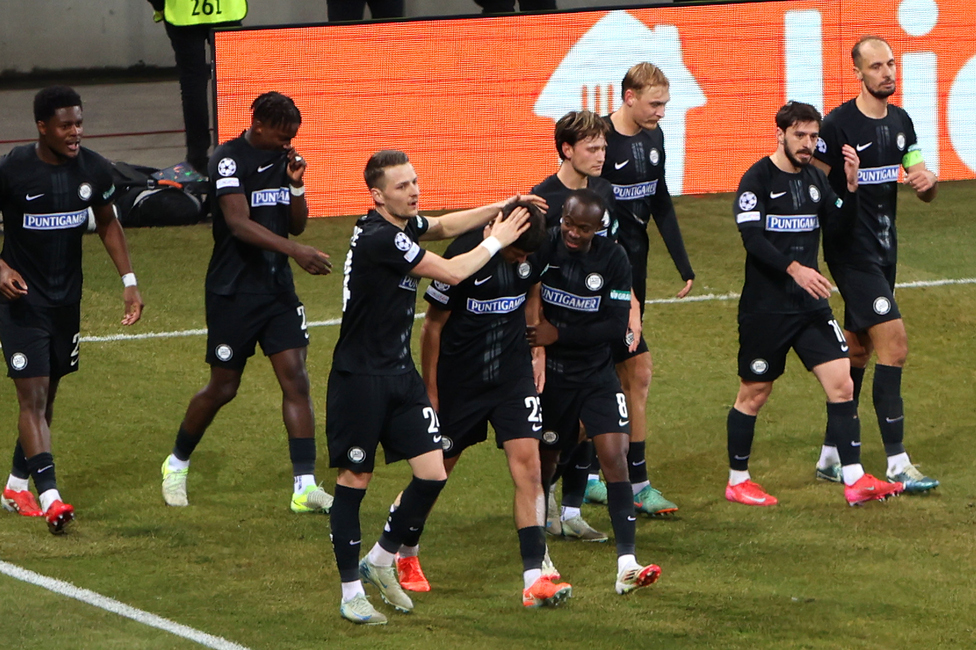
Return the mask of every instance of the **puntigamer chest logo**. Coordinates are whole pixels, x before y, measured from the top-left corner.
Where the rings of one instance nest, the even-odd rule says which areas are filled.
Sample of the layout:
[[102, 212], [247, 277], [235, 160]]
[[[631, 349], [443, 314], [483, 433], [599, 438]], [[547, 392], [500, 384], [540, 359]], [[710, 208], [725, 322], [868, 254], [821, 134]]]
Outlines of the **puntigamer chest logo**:
[[40, 231], [49, 230], [62, 230], [75, 228], [87, 224], [89, 212], [87, 208], [75, 212], [65, 213], [33, 214], [24, 213], [23, 229]]

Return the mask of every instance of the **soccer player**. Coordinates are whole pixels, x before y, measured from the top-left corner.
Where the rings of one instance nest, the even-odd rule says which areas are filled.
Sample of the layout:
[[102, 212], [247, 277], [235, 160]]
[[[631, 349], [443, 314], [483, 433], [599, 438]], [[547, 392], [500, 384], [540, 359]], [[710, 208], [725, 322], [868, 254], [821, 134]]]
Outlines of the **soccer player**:
[[[5, 509], [27, 516], [44, 516], [51, 532], [59, 535], [74, 518], [74, 507], [62, 501], [57, 485], [51, 438], [52, 409], [62, 376], [78, 370], [82, 287], [82, 238], [87, 229], [90, 210], [94, 216], [96, 229], [111, 260], [122, 277], [125, 327], [136, 323], [142, 315], [143, 304], [129, 258], [125, 236], [113, 209], [114, 188], [109, 161], [81, 145], [83, 130], [82, 98], [71, 88], [56, 85], [39, 91], [34, 98], [34, 116], [38, 133], [38, 142], [13, 148], [0, 162], [0, 207], [3, 215], [4, 239], [0, 262], [0, 339], [19, 405], [18, 438], [13, 455], [13, 465], [1, 499]], [[28, 478], [33, 478], [40, 505], [29, 490]]]
[[[572, 190], [588, 188], [597, 193], [608, 207], [598, 234], [616, 240], [618, 225], [612, 218], [614, 202], [613, 187], [609, 182], [600, 177], [606, 154], [606, 136], [609, 130], [607, 122], [591, 111], [570, 111], [556, 122], [554, 136], [556, 149], [561, 161], [559, 169], [532, 189], [532, 193], [544, 199], [549, 207], [546, 217], [546, 225], [550, 228], [559, 226], [565, 199]], [[606, 504], [606, 486], [599, 478], [599, 471], [591, 441], [584, 440], [563, 461], [557, 474], [563, 479], [562, 510], [550, 507], [546, 528], [551, 534], [591, 541], [606, 541], [606, 534], [596, 530], [582, 518], [580, 509], [583, 501]], [[554, 506], [554, 492], [550, 491], [550, 506]]]
[[630, 270], [625, 250], [605, 237], [597, 237], [606, 208], [599, 196], [589, 189], [572, 190], [565, 202], [560, 228], [551, 230], [548, 240], [534, 256], [534, 264], [542, 266], [541, 287], [542, 316], [537, 325], [528, 327], [529, 343], [534, 346], [545, 346], [545, 386], [542, 394], [543, 434], [540, 449], [544, 485], [547, 489], [560, 455], [577, 444], [581, 422], [587, 436], [593, 440], [607, 482], [608, 506], [618, 554], [615, 590], [621, 595], [656, 582], [662, 570], [656, 565], [641, 566], [635, 558], [635, 506], [627, 470], [629, 423], [627, 404], [613, 365], [611, 343], [625, 340], [631, 303]]
[[[825, 171], [835, 191], [843, 182], [842, 148], [847, 144], [855, 147], [862, 162], [860, 172], [860, 208], [852, 233], [824, 239], [824, 257], [845, 302], [844, 329], [850, 352], [855, 403], [859, 398], [866, 366], [873, 352], [877, 353], [873, 389], [873, 402], [887, 457], [887, 480], [904, 483], [906, 493], [923, 493], [940, 485], [938, 481], [922, 474], [912, 463], [904, 447], [904, 415], [901, 387], [902, 370], [908, 353], [906, 329], [894, 297], [897, 256], [896, 214], [899, 165], [906, 170], [905, 181], [922, 201], [931, 202], [937, 194], [937, 177], [926, 168], [911, 119], [905, 110], [888, 102], [896, 87], [895, 58], [886, 40], [876, 36], [865, 36], [852, 48], [853, 69], [862, 86], [858, 96], [831, 111], [824, 121], [815, 155], [815, 164]], [[817, 467], [816, 477], [837, 482], [839, 460], [835, 442], [827, 435]]]
[[607, 153], [602, 176], [612, 183], [616, 200], [615, 218], [619, 223], [619, 241], [627, 253], [631, 265], [634, 303], [629, 327], [638, 343], [635, 347], [622, 340], [614, 342], [614, 359], [629, 409], [632, 435], [628, 452], [629, 475], [638, 511], [652, 515], [660, 515], [676, 511], [678, 507], [650, 485], [646, 467], [645, 444], [647, 432], [646, 406], [652, 373], [652, 359], [641, 329], [646, 293], [647, 258], [649, 243], [647, 227], [652, 217], [685, 284], [676, 296], [683, 299], [692, 289], [695, 276], [687, 255], [666, 181], [664, 138], [658, 123], [663, 118], [670, 96], [668, 79], [658, 67], [646, 62], [632, 66], [621, 81], [622, 106], [608, 117]]
[[[356, 624], [386, 624], [387, 618], [373, 608], [364, 593], [363, 581], [373, 584], [386, 602], [403, 613], [413, 610], [413, 602], [399, 585], [393, 559], [406, 540], [421, 529], [447, 478], [437, 414], [428, 397], [426, 388], [415, 368], [410, 351], [418, 278], [426, 277], [454, 286], [476, 272], [501, 250], [514, 243], [528, 227], [528, 211], [519, 210], [506, 220], [496, 219], [488, 236], [468, 251], [447, 260], [418, 246], [418, 240], [447, 239], [484, 225], [500, 213], [502, 202], [431, 219], [418, 215], [419, 185], [413, 166], [402, 151], [384, 150], [370, 157], [363, 174], [376, 208], [356, 222], [344, 266], [343, 316], [329, 379], [327, 402], [327, 433], [331, 466], [339, 468], [331, 514], [333, 545], [342, 586], [340, 615]], [[407, 459], [413, 474], [381, 537], [360, 563], [360, 505], [373, 474], [378, 443], [383, 445], [387, 463]]]
[[[546, 547], [542, 516], [544, 506], [538, 446], [542, 428], [541, 406], [534, 379], [529, 346], [525, 337], [527, 292], [538, 282], [540, 269], [527, 262], [528, 255], [538, 249], [546, 237], [544, 213], [532, 203], [521, 201], [505, 206], [501, 218], [506, 218], [518, 206], [530, 210], [529, 229], [473, 275], [455, 286], [436, 281], [428, 287], [424, 297], [429, 304], [421, 335], [422, 372], [432, 406], [438, 413], [447, 475], [452, 472], [464, 450], [487, 439], [489, 421], [494, 429], [497, 447], [504, 449], [515, 488], [514, 514], [523, 565], [523, 604], [527, 607], [555, 605], [571, 595], [571, 585], [553, 583], [551, 574], [543, 574]], [[396, 566], [401, 586], [408, 590], [427, 591], [430, 587], [420, 567], [415, 540], [421, 536], [418, 529], [400, 550]], [[491, 229], [487, 226], [462, 234], [446, 249], [447, 260], [472, 250], [488, 237]]]
[[291, 144], [301, 124], [301, 114], [290, 97], [270, 91], [253, 100], [251, 125], [239, 136], [219, 146], [212, 155], [209, 172], [211, 194], [214, 198], [214, 248], [206, 278], [207, 362], [211, 368], [209, 383], [191, 399], [171, 453], [162, 463], [162, 496], [169, 506], [188, 506], [186, 484], [191, 455], [219, 410], [235, 398], [245, 366], [258, 343], [270, 361], [282, 391], [282, 409], [294, 474], [294, 488], [290, 508], [297, 513], [328, 511], [332, 497], [315, 483], [314, 419], [306, 363], [308, 336], [304, 306], [295, 293], [289, 256], [310, 275], [328, 275], [332, 265], [324, 252], [288, 239], [305, 231], [308, 215], [303, 177], [307, 164]]
[[845, 338], [827, 303], [832, 287], [817, 269], [821, 225], [825, 231], [840, 236], [849, 231], [857, 207], [858, 159], [853, 147], [843, 147], [845, 185], [843, 199], [837, 196], [820, 170], [810, 165], [821, 121], [820, 113], [810, 104], [789, 102], [776, 113], [777, 150], [751, 166], [740, 181], [733, 209], [746, 252], [745, 280], [739, 304], [739, 393], [726, 421], [730, 476], [725, 495], [727, 500], [751, 506], [773, 506], [778, 501], [750, 478], [748, 467], [757, 414], [770, 395], [775, 380], [784, 372], [787, 353], [792, 348], [821, 384], [827, 396], [828, 431], [838, 444], [846, 499], [852, 505], [901, 493], [903, 485], [884, 483], [865, 473], [860, 463], [860, 432]]

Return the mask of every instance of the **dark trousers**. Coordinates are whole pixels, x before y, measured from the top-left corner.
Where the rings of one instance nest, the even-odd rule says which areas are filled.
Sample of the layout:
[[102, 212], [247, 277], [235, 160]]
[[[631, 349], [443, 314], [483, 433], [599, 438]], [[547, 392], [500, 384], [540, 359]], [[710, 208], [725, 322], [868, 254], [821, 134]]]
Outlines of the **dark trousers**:
[[207, 62], [206, 50], [210, 27], [198, 25], [178, 27], [165, 22], [166, 32], [171, 42], [179, 75], [188, 162], [200, 172], [206, 174], [206, 162], [212, 141], [210, 130], [208, 95], [207, 91], [210, 77], [210, 68]]
[[[475, 0], [477, 4], [483, 8], [482, 14], [515, 13], [515, 0]], [[518, 4], [521, 11], [540, 11], [553, 10], [557, 9], [556, 0], [519, 0]]]
[[403, 17], [405, 12], [404, 0], [327, 0], [328, 22], [356, 21], [363, 20], [365, 8], [368, 4], [372, 19], [382, 19]]

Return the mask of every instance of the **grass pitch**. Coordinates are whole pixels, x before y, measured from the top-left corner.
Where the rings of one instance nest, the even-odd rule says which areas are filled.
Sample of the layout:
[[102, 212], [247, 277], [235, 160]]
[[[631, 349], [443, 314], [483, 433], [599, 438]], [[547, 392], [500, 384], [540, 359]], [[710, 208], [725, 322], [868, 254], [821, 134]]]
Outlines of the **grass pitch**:
[[[341, 619], [327, 516], [293, 515], [288, 508], [291, 480], [278, 388], [269, 364], [260, 354], [250, 361], [238, 398], [221, 412], [192, 459], [188, 509], [166, 508], [159, 494], [159, 465], [170, 449], [189, 397], [207, 381], [203, 336], [88, 343], [82, 347], [81, 371], [62, 382], [53, 429], [61, 490], [79, 514], [68, 536], [52, 538], [42, 521], [0, 513], [0, 559], [85, 588], [251, 648], [643, 648], [972, 648], [976, 602], [976, 473], [972, 470], [976, 352], [976, 285], [899, 289], [898, 300], [909, 329], [911, 351], [904, 382], [907, 446], [915, 461], [944, 484], [930, 495], [849, 509], [839, 487], [812, 480], [825, 420], [824, 399], [817, 383], [793, 357], [759, 419], [751, 469], [755, 479], [781, 500], [775, 508], [754, 509], [726, 502], [725, 416], [737, 390], [735, 300], [649, 305], [644, 327], [656, 364], [649, 404], [649, 466], [653, 483], [682, 508], [673, 519], [638, 521], [638, 558], [664, 567], [660, 583], [625, 598], [612, 593], [615, 564], [612, 543], [594, 545], [550, 540], [552, 558], [574, 588], [574, 597], [561, 609], [525, 612], [520, 604], [521, 568], [511, 515], [512, 489], [502, 453], [486, 443], [466, 452], [428, 523], [422, 546], [424, 566], [435, 590], [415, 597], [416, 613], [396, 615], [368, 588], [372, 601], [392, 619], [387, 628], [357, 628]], [[0, 647], [117, 648], [198, 648], [189, 641], [0, 575]], [[124, 334], [203, 329], [203, 281], [211, 247], [209, 227], [129, 231], [130, 247], [147, 307], [143, 321]], [[900, 208], [900, 282], [976, 277], [972, 207], [976, 201], [976, 182], [944, 183], [936, 203], [927, 206], [905, 193]], [[678, 198], [675, 202], [697, 278], [694, 295], [727, 294], [741, 289], [744, 253], [730, 214], [730, 195]], [[340, 317], [341, 270], [353, 219], [315, 220], [301, 240], [330, 252], [338, 270], [326, 279], [295, 273], [310, 322]], [[120, 334], [121, 307], [119, 281], [96, 237], [87, 238], [83, 336]], [[363, 507], [364, 549], [375, 541], [390, 502], [407, 481], [408, 467], [380, 467]], [[325, 386], [338, 326], [313, 327], [309, 361], [318, 421], [320, 459], [324, 457]], [[659, 239], [653, 235], [648, 298], [668, 298], [682, 285]], [[864, 467], [883, 476], [885, 459], [870, 403], [870, 371], [861, 408]], [[9, 450], [13, 446], [17, 409], [11, 381], [1, 381], [0, 418]], [[601, 530], [611, 530], [605, 508], [584, 506], [584, 517]], [[320, 460], [319, 479], [334, 476]]]

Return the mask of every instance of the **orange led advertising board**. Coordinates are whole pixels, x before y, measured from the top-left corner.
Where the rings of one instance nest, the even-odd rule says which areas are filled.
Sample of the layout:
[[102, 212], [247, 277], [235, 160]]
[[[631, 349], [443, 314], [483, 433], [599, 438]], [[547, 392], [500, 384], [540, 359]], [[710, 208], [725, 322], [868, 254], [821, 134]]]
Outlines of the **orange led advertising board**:
[[424, 20], [390, 23], [306, 26], [218, 31], [214, 38], [219, 141], [234, 137], [248, 125], [250, 101], [264, 91], [277, 90], [293, 97], [304, 117], [295, 145], [309, 162], [307, 175], [310, 210], [315, 216], [355, 215], [372, 206], [361, 175], [367, 159], [378, 149], [395, 148], [407, 151], [421, 179], [421, 209], [434, 210], [477, 206], [530, 188], [557, 169], [553, 123], [567, 111], [587, 108], [605, 114], [620, 105], [619, 82], [632, 64], [647, 60], [661, 67], [671, 82], [671, 100], [662, 124], [668, 152], [667, 183], [673, 194], [733, 191], [746, 168], [775, 149], [774, 112], [789, 99], [806, 101], [828, 111], [860, 91], [850, 60], [850, 48], [863, 34], [880, 34], [892, 44], [898, 67], [898, 92], [891, 98], [911, 114], [927, 165], [943, 179], [973, 178], [976, 165], [976, 14], [968, 0], [809, 0], [594, 11], [501, 17]]

